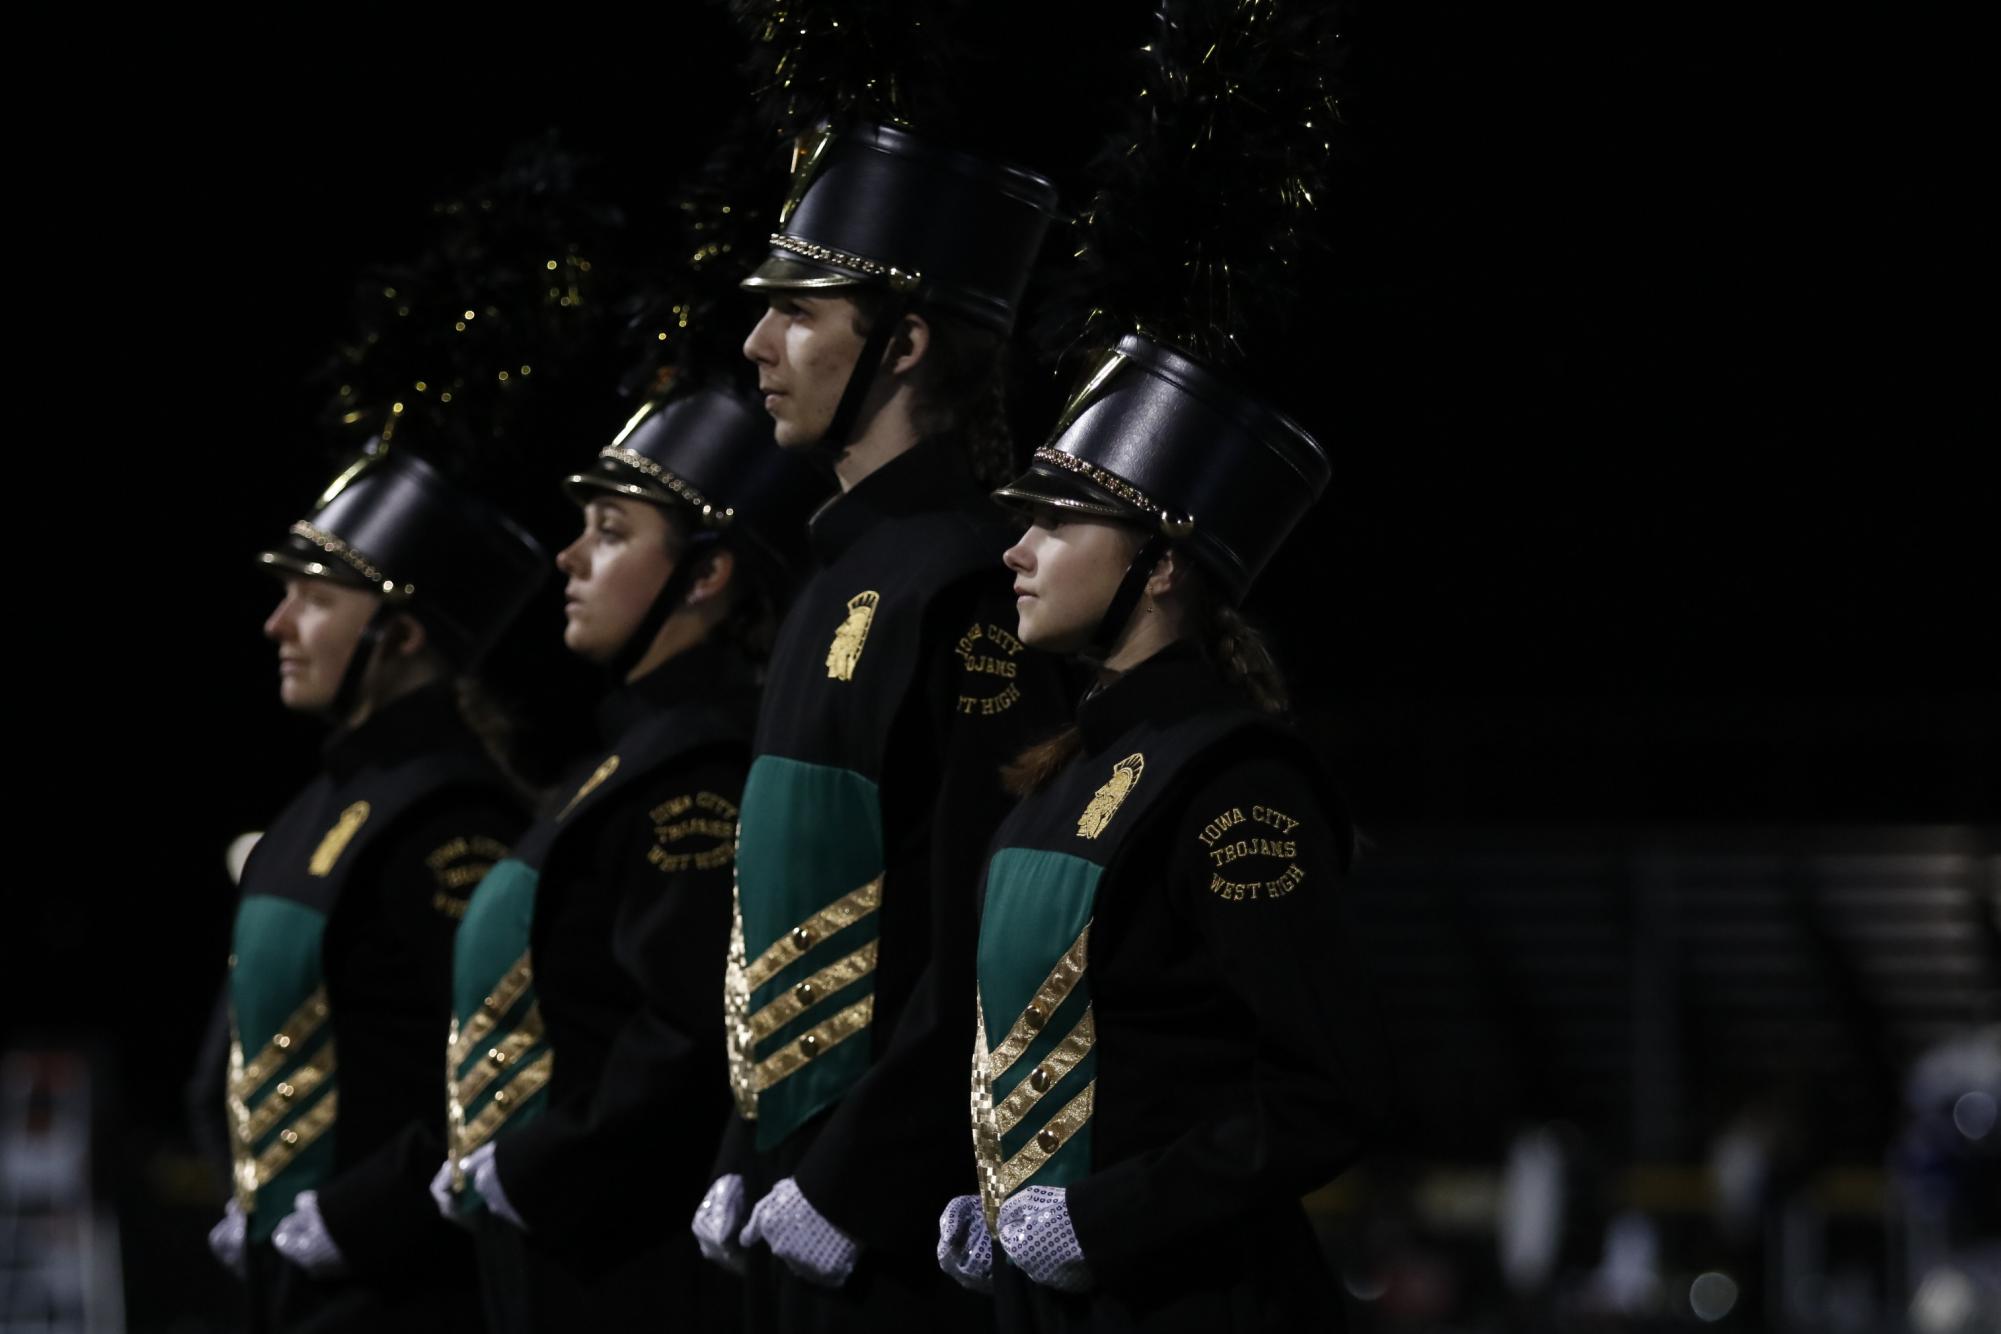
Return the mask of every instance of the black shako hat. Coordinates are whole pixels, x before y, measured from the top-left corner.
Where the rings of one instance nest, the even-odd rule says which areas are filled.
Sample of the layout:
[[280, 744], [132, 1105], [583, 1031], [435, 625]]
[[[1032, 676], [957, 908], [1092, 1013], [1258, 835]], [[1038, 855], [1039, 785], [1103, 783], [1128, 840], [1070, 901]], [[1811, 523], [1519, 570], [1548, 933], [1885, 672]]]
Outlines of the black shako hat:
[[865, 286], [886, 288], [907, 296], [912, 308], [948, 311], [1004, 334], [1014, 322], [1027, 280], [1058, 199], [1055, 183], [1038, 173], [930, 145], [905, 131], [884, 125], [861, 124], [834, 134], [822, 128], [801, 142], [792, 187], [767, 258], [741, 285], [747, 290], [811, 290]]
[[589, 468], [566, 479], [564, 489], [581, 506], [596, 492], [610, 492], [685, 510], [700, 531], [709, 531], [734, 543], [748, 544], [751, 554], [775, 565], [774, 575], [788, 575], [802, 552], [807, 520], [833, 489], [823, 471], [775, 444], [769, 416], [732, 391], [705, 387], [654, 400], [641, 407]]
[[1216, 576], [1230, 602], [1239, 601], [1300, 519], [1325, 491], [1332, 470], [1319, 444], [1289, 417], [1252, 397], [1188, 354], [1139, 334], [1127, 334], [1103, 358], [1068, 405], [1048, 444], [1036, 451], [1027, 471], [993, 495], [1017, 506], [1042, 505], [1141, 524], [1190, 553]]
[[363, 454], [328, 486], [309, 517], [293, 524], [284, 540], [256, 557], [275, 572], [331, 580], [370, 590], [419, 617], [453, 666], [462, 670], [477, 664], [547, 577], [550, 561], [536, 541], [497, 509], [452, 487], [436, 470], [415, 455], [379, 451]]

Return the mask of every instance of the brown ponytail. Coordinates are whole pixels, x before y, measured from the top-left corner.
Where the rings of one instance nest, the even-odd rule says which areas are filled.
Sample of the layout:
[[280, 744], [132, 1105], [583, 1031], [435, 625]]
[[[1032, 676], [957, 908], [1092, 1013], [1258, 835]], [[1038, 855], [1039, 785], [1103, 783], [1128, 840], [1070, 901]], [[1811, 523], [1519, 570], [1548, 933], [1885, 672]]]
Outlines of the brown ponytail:
[[1003, 788], [1017, 798], [1028, 796], [1046, 784], [1081, 751], [1082, 741], [1079, 729], [1074, 725], [1046, 740], [1031, 746], [1001, 768], [1000, 775]]
[[463, 673], [454, 679], [455, 702], [459, 716], [508, 783], [521, 798], [532, 801], [536, 794], [534, 785], [524, 776], [519, 743], [519, 731], [515, 717], [479, 677]]
[[1289, 692], [1264, 635], [1233, 606], [1216, 598], [1207, 608], [1202, 642], [1204, 649], [1227, 681], [1243, 690], [1256, 708], [1266, 713], [1283, 714], [1289, 707]]

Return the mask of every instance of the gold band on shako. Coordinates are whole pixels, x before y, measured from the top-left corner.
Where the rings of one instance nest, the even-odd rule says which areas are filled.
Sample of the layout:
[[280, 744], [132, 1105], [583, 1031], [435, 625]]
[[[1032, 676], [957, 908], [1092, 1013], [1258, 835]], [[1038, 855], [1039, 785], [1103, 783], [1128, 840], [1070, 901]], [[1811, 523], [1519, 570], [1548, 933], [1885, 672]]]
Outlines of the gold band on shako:
[[408, 597], [415, 594], [414, 584], [401, 584], [387, 576], [363, 555], [341, 539], [304, 519], [292, 524], [288, 532], [309, 542], [342, 561], [372, 584], [376, 584], [385, 596]]
[[[707, 523], [719, 527], [727, 525], [734, 516], [734, 508], [712, 504], [700, 491], [680, 477], [636, 451], [615, 444], [600, 451], [599, 458], [610, 460], [656, 480], [683, 501], [698, 510]], [[593, 481], [588, 476], [572, 480]]]
[[893, 290], [902, 292], [914, 289], [922, 279], [920, 274], [899, 269], [892, 265], [782, 232], [773, 232], [768, 241], [773, 248], [790, 252], [814, 263], [835, 265], [873, 277], [884, 279]]
[[1035, 462], [1046, 462], [1081, 476], [1111, 494], [1158, 520], [1163, 532], [1174, 538], [1185, 538], [1194, 528], [1193, 516], [1178, 516], [1117, 475], [1073, 455], [1046, 446], [1037, 449], [1033, 457]]

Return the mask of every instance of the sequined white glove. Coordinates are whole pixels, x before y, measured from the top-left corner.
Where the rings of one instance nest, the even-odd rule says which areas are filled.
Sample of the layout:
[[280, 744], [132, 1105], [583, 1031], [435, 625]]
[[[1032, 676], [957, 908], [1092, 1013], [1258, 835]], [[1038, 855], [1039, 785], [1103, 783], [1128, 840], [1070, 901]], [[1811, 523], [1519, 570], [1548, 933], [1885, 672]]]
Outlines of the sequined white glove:
[[939, 1218], [938, 1264], [942, 1271], [962, 1286], [979, 1293], [992, 1293], [992, 1240], [986, 1226], [979, 1196], [965, 1195], [950, 1200]]
[[224, 1216], [208, 1233], [208, 1246], [215, 1258], [225, 1267], [241, 1278], [246, 1274], [244, 1255], [246, 1243], [247, 1217], [233, 1196], [227, 1203]]
[[746, 1220], [745, 1185], [741, 1174], [727, 1174], [716, 1179], [707, 1190], [691, 1222], [691, 1229], [702, 1255], [710, 1261], [740, 1276], [746, 1273], [747, 1267], [743, 1252], [738, 1242], [738, 1235]]
[[758, 1201], [740, 1235], [740, 1243], [747, 1248], [761, 1241], [801, 1279], [826, 1287], [838, 1287], [851, 1275], [858, 1253], [857, 1244], [816, 1210], [800, 1191], [793, 1177], [781, 1179], [764, 1199]]
[[325, 1222], [318, 1205], [316, 1190], [300, 1191], [295, 1197], [293, 1211], [278, 1222], [271, 1237], [273, 1248], [283, 1257], [316, 1278], [338, 1277], [347, 1271], [347, 1265]]
[[469, 1187], [478, 1194], [493, 1214], [525, 1232], [529, 1230], [519, 1213], [508, 1201], [501, 1183], [496, 1161], [496, 1143], [489, 1141], [473, 1151], [460, 1161], [459, 1167], [468, 1179]]
[[1091, 1275], [1068, 1212], [1065, 1191], [1060, 1187], [1030, 1186], [1003, 1202], [997, 1217], [998, 1241], [1009, 1261], [1034, 1283], [1067, 1292], [1083, 1292], [1091, 1286]]

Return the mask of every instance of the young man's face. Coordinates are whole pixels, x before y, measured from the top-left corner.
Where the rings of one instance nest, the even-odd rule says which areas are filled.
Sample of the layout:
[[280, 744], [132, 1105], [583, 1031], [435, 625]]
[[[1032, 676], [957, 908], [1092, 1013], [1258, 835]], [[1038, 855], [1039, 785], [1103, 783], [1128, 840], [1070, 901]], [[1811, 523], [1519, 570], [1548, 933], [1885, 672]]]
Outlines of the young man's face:
[[789, 450], [815, 445], [826, 435], [863, 347], [864, 337], [857, 329], [857, 305], [844, 296], [779, 292], [770, 295], [768, 309], [743, 343], [744, 355], [759, 367], [758, 384], [774, 422], [776, 443]]

